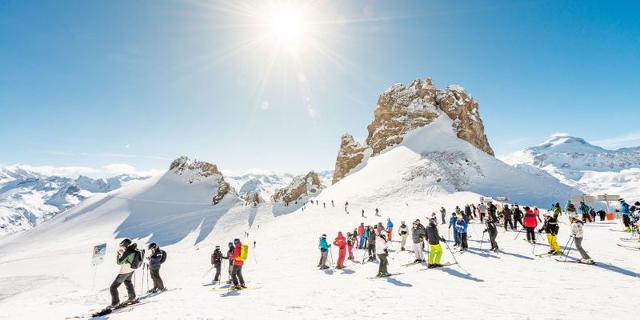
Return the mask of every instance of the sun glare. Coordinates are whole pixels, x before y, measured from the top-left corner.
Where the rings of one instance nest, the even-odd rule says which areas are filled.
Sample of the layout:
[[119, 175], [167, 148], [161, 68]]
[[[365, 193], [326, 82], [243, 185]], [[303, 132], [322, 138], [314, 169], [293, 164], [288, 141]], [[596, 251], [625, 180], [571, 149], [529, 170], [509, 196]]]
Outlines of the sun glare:
[[306, 26], [300, 13], [290, 10], [283, 9], [281, 12], [273, 12], [269, 20], [269, 28], [272, 35], [281, 45], [298, 45], [305, 40], [306, 32]]

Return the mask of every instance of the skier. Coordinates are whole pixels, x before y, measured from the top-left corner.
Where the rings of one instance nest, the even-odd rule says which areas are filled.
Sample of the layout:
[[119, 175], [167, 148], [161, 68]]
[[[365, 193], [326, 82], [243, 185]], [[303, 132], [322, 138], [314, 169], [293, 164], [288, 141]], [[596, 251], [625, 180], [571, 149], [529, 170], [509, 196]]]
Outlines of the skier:
[[506, 232], [507, 230], [507, 226], [508, 224], [512, 231], [513, 229], [514, 231], [514, 227], [512, 219], [512, 212], [508, 205], [509, 204], [505, 204], [503, 211], [504, 221], [504, 228]]
[[464, 221], [463, 217], [459, 215], [458, 217], [457, 215], [457, 220], [454, 227], [457, 232], [460, 242], [461, 250], [459, 251], [463, 251], [468, 248], [467, 237], [467, 231], [468, 225], [466, 221]]
[[349, 214], [348, 209], [349, 203], [347, 202], [349, 201], [345, 202], [345, 207], [344, 205], [345, 211], [348, 215]]
[[348, 259], [352, 261], [354, 260], [354, 256], [352, 251], [353, 247], [357, 240], [355, 238], [355, 234], [348, 232], [347, 235], [347, 241], [348, 255]]
[[418, 218], [413, 224], [412, 232], [413, 248], [416, 259], [415, 258], [414, 263], [420, 263], [425, 261], [423, 251], [423, 241], [426, 235], [426, 231], [423, 225], [421, 224]]
[[368, 253], [369, 257], [368, 260], [371, 261], [376, 261], [376, 255], [375, 257], [376, 247], [376, 241], [377, 230], [376, 232], [377, 226], [373, 226], [373, 227], [369, 226], [368, 229], [367, 239]]
[[228, 270], [229, 278], [227, 282], [229, 284], [233, 283], [232, 282], [232, 276], [233, 264], [231, 260], [231, 258], [233, 254], [235, 248], [233, 242], [229, 242], [228, 245], [227, 255], [222, 258], [225, 259], [229, 260]]
[[337, 263], [336, 269], [343, 269], [344, 267], [344, 261], [346, 257], [346, 249], [347, 243], [345, 238], [341, 232], [338, 232], [338, 234], [333, 243], [335, 245], [339, 248], [339, 255]]
[[211, 256], [211, 262], [212, 266], [216, 269], [216, 273], [214, 278], [213, 281], [214, 283], [220, 281], [221, 268], [223, 256], [219, 246], [216, 246], [214, 251]]
[[322, 234], [322, 235], [319, 240], [319, 247], [321, 254], [320, 262], [319, 262], [318, 266], [321, 270], [329, 268], [326, 264], [328, 253], [329, 248], [330, 249], [331, 245], [327, 243], [326, 234]]
[[359, 240], [358, 249], [364, 249], [366, 239], [365, 232], [365, 227], [363, 221], [358, 228], [357, 231], [357, 232], [359, 236]]
[[331, 200], [331, 203], [332, 207], [335, 207], [334, 200]]
[[[487, 210], [487, 214], [489, 215], [493, 215], [495, 219], [496, 218], [497, 218], [497, 209], [496, 205], [494, 205], [492, 201], [489, 201], [488, 203]], [[496, 220], [497, 223], [497, 219]]]
[[365, 214], [365, 210], [363, 208], [361, 212], [361, 217], [366, 218]]
[[[495, 252], [499, 250], [497, 242], [496, 243], [496, 238], [498, 233], [496, 224], [498, 223], [498, 219], [495, 214], [493, 214], [489, 213], [488, 217], [487, 217], [485, 225], [486, 225], [486, 229], [482, 233], [488, 232], [491, 245], [491, 247], [490, 251], [494, 251]], [[506, 222], [505, 225], [506, 227]]]
[[600, 221], [605, 221], [606, 213], [604, 210], [601, 209], [597, 211], [597, 215], [600, 217]]
[[233, 242], [234, 244], [234, 249], [232, 257], [230, 259], [233, 265], [232, 270], [232, 280], [234, 285], [234, 289], [238, 290], [241, 289], [246, 288], [242, 273], [242, 269], [244, 262], [241, 257], [242, 249], [242, 244], [240, 240], [236, 238]]
[[536, 229], [538, 222], [536, 218], [538, 217], [532, 209], [528, 207], [524, 207], [525, 210], [524, 225], [527, 235], [527, 241], [533, 244], [536, 242], [535, 233], [535, 227]]
[[440, 263], [442, 255], [442, 248], [439, 241], [445, 241], [445, 239], [439, 236], [436, 219], [431, 219], [426, 229], [426, 237], [429, 243], [429, 247], [428, 268], [434, 268], [443, 266]]
[[480, 221], [483, 222], [483, 220], [487, 213], [487, 206], [483, 203], [485, 202], [481, 202], [478, 206], [478, 209], [480, 217]]
[[379, 209], [377, 208], [375, 208], [375, 214], [376, 216], [380, 216], [379, 213]]
[[467, 219], [473, 219], [471, 208], [469, 204], [466, 204], [464, 210], [465, 216], [469, 218]]
[[558, 216], [562, 215], [562, 210], [560, 206], [559, 202], [556, 202], [552, 207], [552, 211], [554, 215]]
[[514, 231], [517, 231], [518, 227], [518, 222], [524, 229], [525, 227], [525, 226], [522, 219], [523, 218], [523, 214], [518, 205], [519, 204], [515, 204], [514, 207], [513, 213], [514, 225]]
[[387, 223], [387, 227], [386, 232], [387, 230], [387, 236], [386, 240], [388, 241], [392, 241], [392, 236], [393, 226], [394, 226], [390, 218], [388, 218]]
[[118, 275], [110, 286], [111, 301], [111, 307], [114, 307], [120, 304], [119, 297], [118, 288], [123, 282], [125, 286], [128, 294], [128, 302], [132, 302], [136, 300], [136, 295], [134, 285], [131, 280], [135, 270], [132, 265], [139, 251], [137, 249], [137, 244], [133, 243], [130, 239], [126, 238], [120, 242], [117, 254], [117, 264], [120, 265], [120, 270]]
[[568, 200], [566, 205], [565, 210], [567, 213], [567, 215], [576, 215], [577, 213], [577, 211], [575, 205], [570, 201], [572, 200]]
[[387, 240], [385, 236], [384, 232], [380, 232], [375, 238], [376, 253], [380, 261], [377, 277], [387, 277], [391, 275], [387, 272], [388, 261], [387, 259], [388, 255]]
[[443, 206], [442, 208], [441, 206], [440, 211], [441, 216], [442, 224], [446, 224], [446, 210]]
[[625, 227], [625, 231], [627, 232], [631, 232], [632, 231], [631, 220], [631, 214], [630, 209], [628, 203], [626, 203], [624, 199], [619, 199], [620, 205], [620, 209], [618, 210], [622, 213], [623, 223]]
[[150, 293], [165, 291], [166, 289], [164, 286], [163, 281], [159, 274], [161, 265], [165, 262], [167, 256], [166, 252], [158, 247], [156, 243], [152, 243], [147, 247], [151, 252], [149, 259], [149, 270], [154, 286], [149, 292]]
[[454, 247], [458, 247], [460, 244], [460, 239], [459, 235], [455, 226], [457, 221], [457, 218], [456, 213], [452, 213], [452, 215], [449, 221], [449, 229], [453, 228], [454, 242]]
[[405, 249], [406, 240], [408, 236], [409, 232], [408, 228], [403, 220], [399, 229], [399, 234], [401, 238], [401, 251], [404, 251]]
[[476, 204], [471, 204], [471, 211], [474, 218], [477, 218], [478, 217], [477, 213], [477, 209], [475, 205]]
[[579, 207], [580, 212], [582, 215], [583, 222], [591, 222], [590, 212], [591, 208], [582, 201], [581, 200]]
[[545, 216], [544, 223], [542, 227], [538, 232], [545, 231], [546, 235], [550, 248], [549, 254], [553, 255], [562, 254], [562, 250], [557, 242], [557, 236], [559, 231], [558, 218], [558, 214], [554, 213], [550, 215], [548, 212], [543, 215]]
[[574, 238], [576, 248], [579, 252], [582, 258], [579, 262], [587, 264], [594, 264], [593, 260], [590, 257], [582, 247], [583, 233], [583, 224], [584, 224], [581, 220], [578, 215], [573, 215], [569, 217], [572, 223], [571, 228], [572, 235]]

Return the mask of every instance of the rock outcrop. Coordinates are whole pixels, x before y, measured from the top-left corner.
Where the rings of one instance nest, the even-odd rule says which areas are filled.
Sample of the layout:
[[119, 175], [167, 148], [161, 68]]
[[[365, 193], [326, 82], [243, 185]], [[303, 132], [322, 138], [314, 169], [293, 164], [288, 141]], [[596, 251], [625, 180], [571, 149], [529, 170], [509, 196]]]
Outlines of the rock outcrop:
[[317, 194], [322, 188], [321, 182], [318, 176], [315, 172], [312, 171], [304, 176], [296, 177], [287, 187], [277, 190], [273, 196], [273, 202], [285, 202], [286, 205], [303, 197]]
[[414, 80], [408, 88], [402, 84], [396, 84], [384, 92], [379, 98], [374, 113], [374, 119], [368, 126], [368, 134], [365, 145], [358, 144], [349, 134], [342, 135], [340, 149], [336, 162], [333, 180], [334, 184], [347, 175], [370, 156], [376, 156], [388, 148], [401, 143], [409, 131], [428, 125], [441, 116], [446, 116], [453, 120], [453, 125], [458, 137], [465, 140], [484, 152], [493, 156], [493, 151], [484, 132], [484, 127], [479, 114], [478, 104], [461, 86], [451, 85], [442, 90], [438, 90], [430, 78], [423, 80]]
[[212, 203], [215, 205], [219, 203], [229, 192], [234, 192], [229, 183], [224, 180], [224, 176], [218, 169], [216, 165], [206, 162], [188, 159], [190, 158], [183, 156], [171, 162], [170, 171], [176, 174], [181, 175], [186, 177], [189, 183], [193, 183], [207, 179], [212, 179], [217, 185], [217, 189], [216, 193], [212, 195]]

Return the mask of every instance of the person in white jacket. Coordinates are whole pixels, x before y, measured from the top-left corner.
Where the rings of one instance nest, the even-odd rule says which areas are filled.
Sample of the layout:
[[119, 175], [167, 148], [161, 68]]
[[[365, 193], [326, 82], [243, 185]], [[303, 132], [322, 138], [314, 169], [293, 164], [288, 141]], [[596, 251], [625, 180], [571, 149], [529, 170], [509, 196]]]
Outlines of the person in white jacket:
[[379, 269], [377, 277], [386, 277], [390, 276], [387, 270], [388, 261], [387, 259], [388, 253], [386, 236], [383, 232], [379, 232], [381, 233], [376, 234], [375, 245], [376, 254], [380, 260]]
[[583, 233], [583, 222], [578, 215], [571, 215], [569, 218], [572, 224], [571, 227], [571, 232], [575, 242], [576, 248], [582, 257], [579, 262], [588, 264], [592, 264], [594, 263], [592, 259], [582, 247]]
[[398, 232], [401, 238], [401, 251], [404, 251], [405, 249], [406, 240], [409, 234], [409, 230], [404, 221], [402, 221], [399, 229]]

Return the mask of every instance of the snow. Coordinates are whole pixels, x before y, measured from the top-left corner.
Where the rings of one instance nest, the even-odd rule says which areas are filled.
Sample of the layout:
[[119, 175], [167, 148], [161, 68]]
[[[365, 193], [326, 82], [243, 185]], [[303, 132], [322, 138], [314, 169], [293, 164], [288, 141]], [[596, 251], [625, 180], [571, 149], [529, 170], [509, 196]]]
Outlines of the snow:
[[[108, 193], [96, 195], [34, 229], [0, 238], [0, 280], [9, 285], [0, 286], [0, 319], [61, 319], [86, 313], [109, 303], [108, 287], [120, 268], [114, 264], [116, 245], [122, 237], [132, 237], [140, 246], [156, 241], [170, 256], [161, 271], [167, 287], [177, 289], [149, 299], [152, 303], [138, 306], [128, 312], [111, 315], [108, 319], [307, 319], [392, 317], [396, 318], [477, 319], [479, 311], [496, 319], [588, 319], [593, 318], [636, 319], [628, 307], [628, 298], [637, 294], [640, 256], [635, 252], [616, 246], [615, 242], [625, 234], [608, 230], [621, 227], [615, 222], [585, 225], [584, 246], [599, 264], [595, 266], [556, 262], [553, 258], [537, 258], [532, 254], [548, 250], [544, 240], [534, 248], [512, 232], [499, 232], [498, 241], [504, 253], [488, 253], [488, 243], [481, 243], [483, 225], [470, 224], [470, 251], [455, 257], [461, 265], [420, 272], [421, 266], [401, 267], [414, 259], [411, 253], [398, 251], [398, 242], [392, 242], [389, 271], [404, 273], [388, 279], [370, 279], [377, 271], [377, 264], [348, 264], [348, 270], [317, 271], [319, 235], [325, 233], [332, 239], [338, 231], [349, 232], [361, 222], [372, 224], [391, 218], [398, 228], [402, 220], [422, 219], [444, 206], [451, 212], [455, 206], [478, 202], [480, 196], [508, 195], [524, 204], [544, 205], [563, 200], [573, 191], [548, 175], [509, 166], [455, 137], [450, 121], [442, 117], [429, 126], [411, 131], [401, 144], [367, 160], [366, 164], [334, 185], [323, 190], [315, 199], [328, 204], [333, 200], [336, 207], [307, 204], [305, 208], [268, 203], [255, 208], [245, 206], [231, 193], [217, 205], [211, 206], [211, 197], [217, 190], [218, 180], [213, 177], [194, 180], [195, 172], [178, 175], [171, 171]], [[209, 257], [215, 245], [223, 246], [236, 237], [250, 244], [250, 256], [243, 270], [248, 286], [256, 289], [237, 292], [213, 291], [206, 284], [213, 275], [203, 276], [209, 267]], [[90, 267], [92, 246], [104, 242], [108, 245], [105, 263], [95, 268]], [[559, 241], [562, 246], [567, 242], [569, 226], [562, 220]], [[138, 294], [146, 277], [138, 270], [135, 278]], [[584, 303], [583, 297], [594, 297], [607, 303]], [[444, 262], [454, 261], [445, 246]], [[440, 226], [441, 235], [451, 238], [445, 226]], [[361, 260], [365, 252], [355, 249], [356, 260]], [[346, 215], [343, 205], [347, 200], [350, 214]], [[375, 207], [380, 209], [381, 217], [374, 216]], [[337, 259], [337, 251], [332, 248], [332, 259]], [[363, 208], [367, 217], [359, 217]]]

